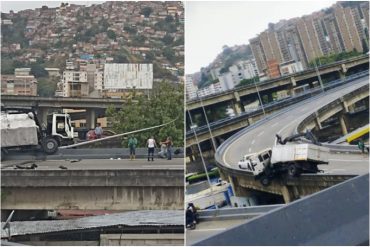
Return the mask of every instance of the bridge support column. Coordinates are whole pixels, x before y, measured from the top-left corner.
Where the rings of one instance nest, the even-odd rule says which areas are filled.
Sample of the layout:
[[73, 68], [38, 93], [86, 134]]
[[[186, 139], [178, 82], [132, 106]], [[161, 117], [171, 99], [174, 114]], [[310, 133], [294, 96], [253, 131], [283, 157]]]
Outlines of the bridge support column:
[[290, 77], [290, 81], [291, 81], [293, 87], [297, 86], [296, 85], [296, 81], [294, 77]]
[[241, 103], [240, 97], [238, 92], [235, 91], [233, 94], [234, 94], [234, 99], [233, 106], [234, 110], [238, 115], [245, 111], [243, 108], [244, 108], [242, 104]]
[[318, 130], [322, 129], [322, 127], [319, 116], [318, 116], [316, 112], [316, 117], [314, 121], [315, 121], [315, 128]]
[[344, 113], [340, 113], [339, 116], [339, 121], [341, 126], [342, 132], [343, 135], [347, 135], [348, 133], [347, 127], [346, 124], [346, 117]]
[[283, 186], [282, 189], [282, 193], [285, 203], [289, 203], [293, 201], [294, 199], [294, 198], [290, 190], [287, 186]]
[[228, 176], [228, 179], [232, 187], [233, 194], [236, 196], [241, 197], [247, 197], [251, 196], [251, 192], [249, 191], [245, 188], [241, 187], [238, 183], [237, 178], [230, 176]]
[[93, 129], [95, 128], [96, 118], [96, 113], [94, 109], [87, 109], [86, 112], [86, 127], [89, 129]]
[[295, 96], [295, 93], [294, 88], [291, 88], [287, 91], [289, 91], [289, 95], [293, 97]]
[[37, 117], [40, 122], [40, 124], [47, 124], [47, 120], [48, 108], [40, 107], [39, 109], [38, 107], [37, 113]]

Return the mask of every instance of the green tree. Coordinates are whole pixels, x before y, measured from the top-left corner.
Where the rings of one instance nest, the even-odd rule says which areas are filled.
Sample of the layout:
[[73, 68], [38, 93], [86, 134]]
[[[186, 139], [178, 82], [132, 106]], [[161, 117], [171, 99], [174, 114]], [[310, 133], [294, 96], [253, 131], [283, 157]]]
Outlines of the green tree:
[[57, 80], [45, 77], [40, 77], [42, 78], [38, 78], [38, 83], [37, 92], [39, 96], [46, 97], [52, 97], [55, 95], [55, 91], [57, 87]]
[[174, 38], [170, 35], [168, 34], [167, 34], [163, 37], [162, 41], [163, 41], [165, 45], [169, 45], [172, 44]]
[[121, 54], [116, 54], [118, 55], [114, 55], [113, 58], [115, 63], [128, 63], [129, 61], [127, 57], [125, 55]]
[[[107, 115], [112, 124], [113, 129], [118, 133], [122, 133], [149, 127], [162, 124], [170, 121], [176, 119], [175, 122], [160, 128], [135, 134], [135, 136], [138, 140], [138, 147], [144, 147], [149, 136], [153, 135], [158, 142], [165, 140], [166, 136], [171, 136], [175, 146], [183, 146], [183, 127], [184, 129], [183, 118], [183, 87], [178, 87], [174, 84], [163, 81], [153, 88], [148, 97], [144, 95], [140, 95], [130, 99], [124, 105], [122, 109], [118, 111], [111, 107], [107, 109]], [[123, 140], [122, 144], [124, 148], [127, 147], [127, 140]]]
[[48, 76], [48, 72], [39, 64], [37, 63], [35, 63], [31, 65], [31, 72], [29, 72], [37, 78], [41, 77], [45, 77]]
[[255, 81], [256, 83], [259, 82], [259, 78], [257, 75], [256, 77], [248, 79], [244, 79], [240, 81], [238, 85], [236, 85], [236, 87], [240, 87], [246, 85], [253, 84]]
[[146, 17], [149, 17], [152, 12], [152, 8], [150, 7], [144, 7], [141, 11], [140, 13]]
[[108, 30], [107, 33], [108, 38], [113, 39], [111, 40], [116, 40], [116, 35], [114, 31], [112, 30]]

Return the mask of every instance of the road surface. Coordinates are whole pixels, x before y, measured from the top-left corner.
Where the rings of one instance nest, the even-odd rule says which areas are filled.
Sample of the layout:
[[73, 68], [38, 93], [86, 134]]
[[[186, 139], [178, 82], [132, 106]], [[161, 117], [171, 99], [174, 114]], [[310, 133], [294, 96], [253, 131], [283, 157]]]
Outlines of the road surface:
[[170, 160], [162, 159], [156, 159], [153, 161], [148, 161], [145, 159], [138, 159], [134, 160], [124, 159], [119, 160], [117, 159], [112, 160], [108, 159], [102, 159], [76, 160], [57, 160], [35, 161], [17, 161], [15, 160], [2, 162], [1, 167], [3, 169], [15, 169], [15, 165], [29, 167], [33, 164], [37, 165], [36, 170], [61, 170], [60, 165], [70, 170], [108, 170], [112, 169], [116, 170], [133, 169], [180, 169], [184, 170], [184, 159], [180, 158]]
[[[222, 165], [234, 169], [240, 170], [237, 165], [238, 162], [243, 155], [250, 153], [257, 152], [266, 148], [269, 148], [275, 145], [275, 134], [280, 134], [283, 138], [293, 134], [296, 126], [308, 116], [322, 107], [348, 93], [370, 82], [368, 76], [351, 82], [342, 86], [326, 92], [315, 98], [311, 98], [300, 103], [293, 105], [290, 110], [270, 119], [266, 122], [249, 131], [241, 130], [242, 135], [238, 138], [230, 142], [224, 144], [228, 145], [220, 155]], [[329, 159], [329, 165], [319, 166], [324, 170], [326, 174], [352, 174], [356, 175], [368, 173], [368, 155], [351, 155], [331, 153]]]

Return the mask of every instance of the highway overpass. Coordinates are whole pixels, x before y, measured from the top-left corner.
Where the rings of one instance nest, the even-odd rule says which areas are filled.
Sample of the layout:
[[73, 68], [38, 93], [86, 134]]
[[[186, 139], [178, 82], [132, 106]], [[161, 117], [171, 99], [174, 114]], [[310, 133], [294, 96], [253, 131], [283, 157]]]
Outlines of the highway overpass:
[[[264, 113], [265, 112], [268, 115], [278, 111], [284, 108], [316, 95], [322, 92], [320, 88], [314, 88], [316, 89], [309, 90], [299, 95], [280, 100], [264, 105], [264, 111], [260, 106], [258, 110], [251, 112], [244, 112], [233, 117], [230, 117], [210, 123], [210, 127], [217, 146], [218, 146], [220, 142], [219, 140], [226, 134], [235, 132], [250, 125], [264, 117]], [[355, 103], [369, 97], [368, 96], [367, 89], [365, 88], [359, 90], [361, 94], [357, 95], [353, 94], [337, 100], [339, 102], [333, 104], [341, 103], [335, 107], [337, 108], [331, 110], [330, 106], [328, 106], [324, 109], [330, 114], [316, 113], [321, 116], [319, 120], [315, 115], [310, 119], [316, 119], [319, 129], [323, 128], [320, 123], [339, 113], [342, 113], [340, 121], [342, 125], [343, 133], [346, 133], [348, 129], [344, 120], [346, 113], [353, 112]], [[186, 137], [186, 146], [190, 147], [196, 143], [195, 132], [196, 132], [198, 141], [201, 142], [206, 141], [211, 139], [210, 133], [207, 125], [187, 130]], [[354, 79], [369, 75], [367, 70], [366, 72], [357, 74], [347, 78], [344, 80], [337, 80], [325, 85], [325, 90], [328, 90], [346, 83], [351, 83]]]
[[[244, 106], [258, 99], [255, 85], [247, 85], [217, 94], [216, 94], [203, 97], [201, 102], [198, 98], [187, 102], [187, 109], [191, 112], [192, 116], [198, 114], [202, 116], [202, 124], [196, 123], [201, 126], [205, 123], [202, 109], [202, 105], [208, 110], [212, 112], [223, 106], [231, 105], [237, 115], [245, 111]], [[272, 94], [278, 91], [287, 90], [292, 97], [294, 94], [294, 88], [304, 85], [309, 85], [312, 89], [313, 85], [313, 82], [318, 81], [317, 72], [313, 68], [304, 71], [270, 80], [257, 83], [258, 87], [262, 97], [267, 97], [269, 102], [273, 102]], [[368, 70], [369, 66], [368, 55], [362, 56], [321, 66], [319, 68], [320, 75], [324, 82], [339, 79], [345, 79], [346, 77], [361, 71]], [[212, 121], [216, 121], [216, 119], [211, 120]]]
[[288, 178], [281, 180], [274, 181], [270, 186], [264, 187], [257, 182], [252, 175], [238, 168], [237, 163], [244, 154], [256, 152], [275, 145], [275, 133], [285, 137], [296, 133], [298, 126], [303, 122], [311, 115], [317, 112], [327, 112], [322, 109], [331, 104], [339, 99], [348, 103], [351, 93], [357, 90], [368, 90], [368, 77], [352, 81], [352, 82], [330, 90], [291, 106], [271, 115], [240, 131], [228, 139], [217, 149], [215, 157], [223, 177], [231, 182], [234, 192], [238, 196], [248, 196], [252, 190], [263, 191], [283, 196], [285, 202], [289, 202], [306, 195], [319, 191], [356, 175], [368, 173], [368, 156], [358, 155], [350, 155], [331, 153], [329, 160], [329, 165], [319, 167], [326, 170], [323, 174], [311, 175], [307, 174], [297, 179], [292, 179]]
[[46, 123], [47, 119], [47, 115], [49, 110], [72, 109], [84, 109], [87, 111], [84, 113], [73, 113], [71, 118], [77, 119], [75, 118], [81, 119], [81, 117], [85, 117], [87, 122], [87, 128], [91, 129], [95, 128], [95, 124], [97, 116], [102, 116], [102, 112], [105, 113], [105, 111], [108, 107], [112, 106], [117, 109], [119, 109], [123, 107], [126, 101], [121, 99], [95, 98], [79, 98], [57, 97], [45, 97], [33, 96], [11, 95], [2, 95], [1, 100], [2, 106], [9, 107], [24, 107], [28, 108], [31, 107], [36, 108], [39, 120], [43, 123]]
[[122, 210], [183, 209], [184, 201], [184, 175], [183, 158], [170, 160], [156, 160], [150, 163], [144, 159], [139, 159], [132, 161], [128, 160], [108, 159], [32, 161], [28, 164], [34, 164], [38, 166], [35, 170], [23, 169], [17, 169], [23, 162], [17, 161], [10, 161], [2, 162], [1, 180], [2, 196], [1, 210], [51, 210], [55, 209], [108, 210]]

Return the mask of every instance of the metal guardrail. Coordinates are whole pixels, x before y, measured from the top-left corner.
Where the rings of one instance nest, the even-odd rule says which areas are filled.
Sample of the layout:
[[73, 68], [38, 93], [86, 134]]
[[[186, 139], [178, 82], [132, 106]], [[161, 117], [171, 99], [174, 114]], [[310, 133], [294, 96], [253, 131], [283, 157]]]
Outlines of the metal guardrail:
[[222, 219], [243, 218], [248, 218], [257, 216], [268, 212], [275, 209], [282, 207], [284, 204], [277, 204], [275, 205], [253, 206], [249, 207], [235, 208], [225, 208], [206, 210], [202, 210], [198, 211], [200, 220], [218, 220], [222, 218]]
[[[316, 88], [308, 90], [302, 93], [297, 94], [293, 97], [286, 98], [279, 101], [275, 101], [264, 105], [265, 111], [269, 111], [276, 107], [290, 105], [298, 102], [305, 99], [310, 98], [322, 92], [321, 88]], [[238, 122], [247, 118], [255, 116], [262, 114], [262, 107], [259, 105], [258, 109], [252, 112], [244, 112], [234, 117], [229, 117], [215, 121], [210, 123], [211, 130], [221, 127], [234, 122]], [[329, 90], [354, 80], [362, 77], [368, 75], [369, 71], [367, 70], [347, 77], [343, 80], [339, 79], [332, 81], [326, 84], [324, 88], [325, 91]], [[194, 130], [198, 134], [202, 134], [208, 132], [208, 125], [204, 125], [186, 131], [186, 138], [191, 138], [194, 134]]]

